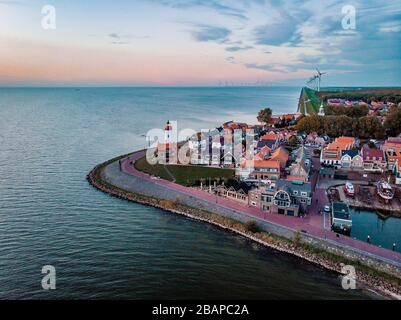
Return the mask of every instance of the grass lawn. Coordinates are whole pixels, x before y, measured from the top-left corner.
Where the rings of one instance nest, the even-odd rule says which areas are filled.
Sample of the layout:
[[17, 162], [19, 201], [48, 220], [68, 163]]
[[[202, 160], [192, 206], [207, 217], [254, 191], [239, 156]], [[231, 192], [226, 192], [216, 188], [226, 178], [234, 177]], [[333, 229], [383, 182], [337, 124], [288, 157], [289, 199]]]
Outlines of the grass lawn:
[[235, 174], [235, 170], [228, 169], [212, 168], [204, 166], [192, 166], [170, 165], [160, 165], [162, 164], [150, 165], [146, 160], [146, 156], [137, 160], [134, 165], [136, 169], [169, 181], [175, 180], [176, 183], [186, 186], [198, 185], [200, 180], [203, 179], [208, 183], [210, 177], [212, 182], [218, 180], [234, 178]]
[[316, 95], [314, 90], [308, 88], [304, 88], [304, 91], [306, 96], [306, 100], [310, 100], [310, 101], [306, 103], [307, 113], [309, 114], [318, 113], [320, 108], [321, 102], [321, 101]]

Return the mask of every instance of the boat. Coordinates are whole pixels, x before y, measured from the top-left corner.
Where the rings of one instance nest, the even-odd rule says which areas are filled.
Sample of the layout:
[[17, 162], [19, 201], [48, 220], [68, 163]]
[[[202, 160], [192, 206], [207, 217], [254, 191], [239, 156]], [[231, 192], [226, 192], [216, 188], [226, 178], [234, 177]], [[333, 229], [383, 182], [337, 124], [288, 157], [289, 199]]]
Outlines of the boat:
[[344, 187], [344, 191], [348, 196], [353, 197], [355, 196], [355, 189], [352, 183], [349, 182], [348, 181]]
[[387, 201], [392, 200], [394, 197], [394, 193], [393, 189], [389, 183], [383, 180], [381, 180], [377, 185], [377, 192], [378, 196]]

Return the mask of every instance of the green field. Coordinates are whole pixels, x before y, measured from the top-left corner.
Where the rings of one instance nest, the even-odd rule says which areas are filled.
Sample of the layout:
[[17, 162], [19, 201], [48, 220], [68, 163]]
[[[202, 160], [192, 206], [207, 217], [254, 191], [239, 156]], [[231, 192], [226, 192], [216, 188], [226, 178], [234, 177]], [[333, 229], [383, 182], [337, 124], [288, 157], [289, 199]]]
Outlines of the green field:
[[154, 165], [150, 165], [147, 161], [145, 157], [137, 160], [134, 165], [136, 169], [169, 181], [174, 181], [179, 184], [186, 186], [190, 186], [199, 185], [201, 180], [203, 180], [205, 184], [209, 182], [209, 178], [213, 183], [213, 181], [234, 178], [235, 172], [234, 170], [228, 169], [212, 168], [204, 166], [195, 166], [173, 165], [164, 165], [158, 164]]
[[[304, 114], [311, 114], [318, 113], [320, 108], [321, 102], [321, 101], [317, 95], [316, 96], [316, 91], [306, 87], [305, 86], [302, 90], [299, 102], [299, 111]], [[305, 103], [304, 102], [304, 101], [309, 101]]]

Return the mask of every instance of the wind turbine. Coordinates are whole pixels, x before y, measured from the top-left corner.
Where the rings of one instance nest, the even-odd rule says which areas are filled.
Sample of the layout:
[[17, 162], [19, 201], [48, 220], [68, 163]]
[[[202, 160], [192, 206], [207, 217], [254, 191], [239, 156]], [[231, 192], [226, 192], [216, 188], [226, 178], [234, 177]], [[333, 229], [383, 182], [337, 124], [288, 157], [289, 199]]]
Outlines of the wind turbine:
[[322, 75], [327, 74], [327, 72], [322, 72], [317, 68], [316, 67], [317, 73], [318, 74], [314, 77], [318, 79], [318, 84], [317, 91], [320, 92], [321, 82]]
[[316, 87], [316, 85], [312, 83], [314, 83], [314, 82], [317, 78], [316, 74], [315, 76], [311, 77], [307, 83], [309, 85], [313, 84], [312, 85], [312, 88], [315, 89]]

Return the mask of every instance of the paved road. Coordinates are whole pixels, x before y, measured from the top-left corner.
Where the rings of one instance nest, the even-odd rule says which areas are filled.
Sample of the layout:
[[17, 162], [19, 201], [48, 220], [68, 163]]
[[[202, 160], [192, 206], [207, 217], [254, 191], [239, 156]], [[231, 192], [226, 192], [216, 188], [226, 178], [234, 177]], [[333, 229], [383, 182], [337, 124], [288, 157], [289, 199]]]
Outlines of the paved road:
[[[164, 198], [171, 198], [177, 196], [185, 196], [186, 200], [191, 199], [191, 205], [198, 206], [215, 212], [221, 210], [233, 213], [238, 220], [243, 221], [244, 216], [251, 217], [284, 227], [291, 230], [300, 230], [318, 238], [325, 239], [330, 242], [353, 248], [357, 251], [362, 251], [369, 255], [380, 257], [386, 260], [394, 261], [396, 265], [401, 266], [401, 254], [357, 240], [342, 235], [338, 237], [335, 233], [330, 230], [326, 230], [323, 225], [324, 217], [319, 213], [319, 209], [322, 205], [327, 204], [328, 200], [324, 189], [317, 189], [313, 201], [310, 214], [304, 218], [297, 218], [265, 213], [258, 209], [250, 207], [229, 199], [218, 197], [201, 190], [192, 188], [188, 188], [169, 181], [154, 178], [146, 174], [135, 169], [132, 163], [145, 155], [145, 151], [138, 151], [122, 161], [121, 166], [122, 172], [126, 174], [125, 187], [129, 189], [133, 184], [129, 182], [135, 177], [135, 191], [142, 191], [146, 194], [152, 195], [152, 189], [154, 192], [153, 196], [160, 196], [161, 191], [167, 196]], [[130, 180], [128, 176], [132, 177]]]

